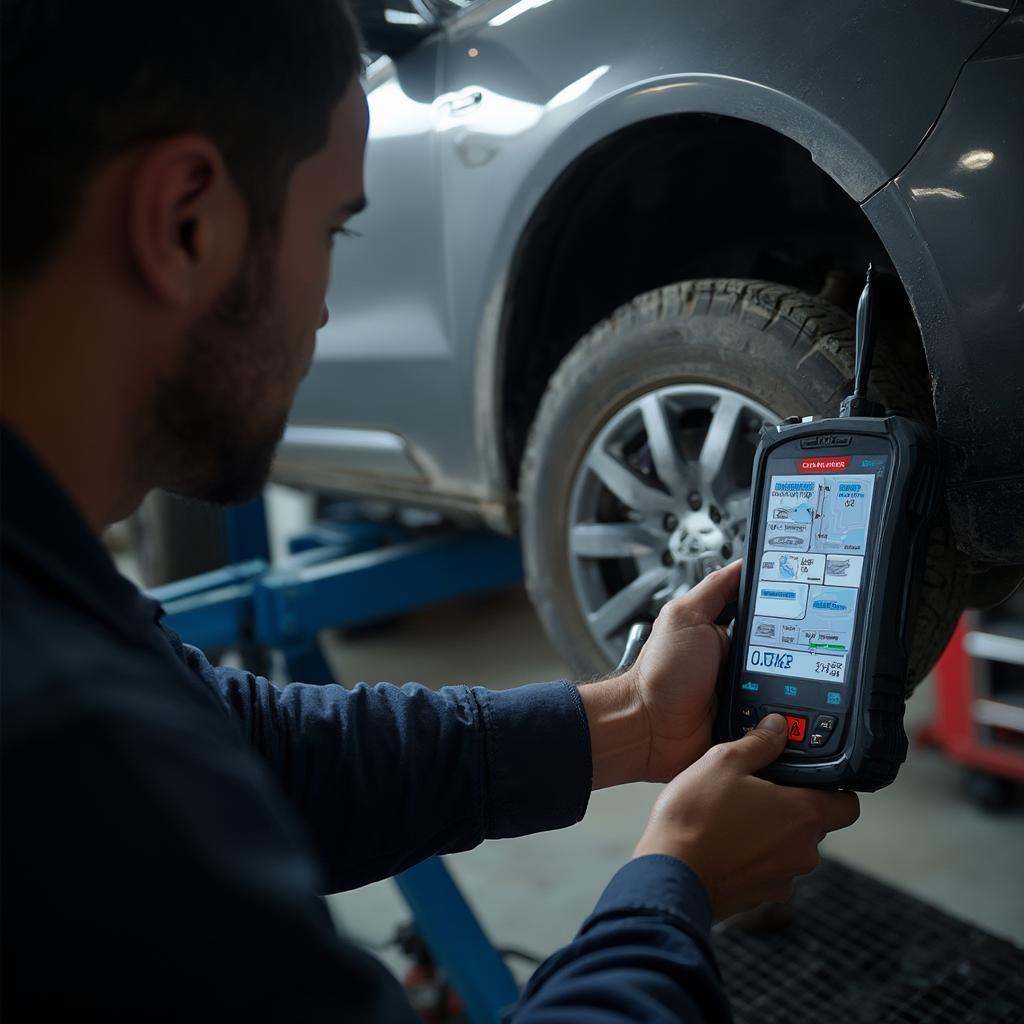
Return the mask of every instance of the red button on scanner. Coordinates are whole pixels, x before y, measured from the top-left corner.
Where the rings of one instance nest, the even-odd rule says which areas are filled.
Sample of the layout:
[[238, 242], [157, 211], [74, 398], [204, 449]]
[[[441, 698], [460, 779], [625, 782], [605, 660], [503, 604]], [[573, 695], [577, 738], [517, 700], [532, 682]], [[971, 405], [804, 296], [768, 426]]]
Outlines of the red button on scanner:
[[785, 715], [788, 725], [788, 742], [803, 742], [806, 733], [807, 725], [807, 718], [793, 715]]

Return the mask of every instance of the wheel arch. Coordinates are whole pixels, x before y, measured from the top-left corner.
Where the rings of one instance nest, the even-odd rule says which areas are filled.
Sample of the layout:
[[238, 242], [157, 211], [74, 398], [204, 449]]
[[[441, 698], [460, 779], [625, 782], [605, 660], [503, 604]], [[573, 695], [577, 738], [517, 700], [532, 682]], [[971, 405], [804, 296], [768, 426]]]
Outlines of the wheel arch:
[[[819, 290], [828, 288], [836, 303], [851, 309], [856, 297], [855, 279], [868, 261], [892, 271], [887, 252], [858, 202], [884, 183], [884, 172], [866, 151], [830, 121], [792, 98], [749, 82], [707, 75], [652, 80], [607, 100], [584, 114], [554, 141], [510, 205], [502, 237], [510, 240], [480, 331], [481, 354], [477, 412], [494, 447], [485, 460], [498, 490], [514, 491], [525, 438], [547, 380], [576, 338], [632, 295], [687, 276], [760, 277]], [[790, 182], [786, 204], [771, 204], [774, 218], [795, 213], [801, 221], [798, 235], [779, 246], [762, 219], [745, 238], [736, 234], [737, 222], [756, 213], [768, 186], [779, 180]], [[709, 258], [707, 230], [683, 234], [677, 247], [671, 243], [672, 232], [696, 210], [717, 204], [732, 211], [730, 230]], [[917, 372], [927, 373], [919, 335], [898, 275], [893, 271], [888, 282], [893, 307], [913, 337], [907, 353]], [[585, 267], [604, 267], [606, 280], [584, 290], [567, 270], [582, 253]], [[644, 260], [615, 260], [639, 234], [647, 239]], [[560, 289], [570, 289], [570, 298], [586, 297], [574, 310], [552, 310]], [[674, 222], [655, 201], [669, 194]], [[651, 228], [660, 231], [658, 245], [650, 246]], [[831, 267], [820, 257], [832, 253]], [[622, 202], [632, 204], [624, 217]], [[628, 272], [609, 282], [625, 266]]]

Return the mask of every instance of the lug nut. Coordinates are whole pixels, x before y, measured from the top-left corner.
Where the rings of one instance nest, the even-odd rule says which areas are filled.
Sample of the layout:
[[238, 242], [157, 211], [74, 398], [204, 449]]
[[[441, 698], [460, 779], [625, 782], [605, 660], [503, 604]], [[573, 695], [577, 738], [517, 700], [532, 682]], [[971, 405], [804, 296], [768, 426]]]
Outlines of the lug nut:
[[688, 497], [688, 504], [693, 511], [696, 511], [700, 509], [702, 505], [702, 499], [700, 493], [697, 491], [692, 491]]
[[709, 517], [713, 523], [718, 524], [721, 520], [721, 515], [719, 511], [716, 506], [709, 506]]
[[672, 532], [678, 527], [678, 519], [673, 513], [667, 513], [664, 519], [664, 527], [666, 531]]

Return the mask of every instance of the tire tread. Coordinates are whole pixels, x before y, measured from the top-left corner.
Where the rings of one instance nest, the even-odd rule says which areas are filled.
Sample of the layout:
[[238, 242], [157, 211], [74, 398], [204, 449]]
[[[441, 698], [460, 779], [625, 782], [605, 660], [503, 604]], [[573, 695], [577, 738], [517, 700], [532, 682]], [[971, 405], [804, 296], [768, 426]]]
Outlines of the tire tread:
[[[550, 380], [527, 440], [520, 475], [521, 518], [527, 533], [548, 435], [560, 407], [581, 378], [601, 361], [607, 347], [623, 335], [662, 323], [685, 323], [700, 315], [725, 320], [735, 317], [765, 334], [784, 338], [789, 351], [804, 350], [797, 360], [798, 368], [818, 357], [829, 362], [841, 381], [828, 399], [836, 409], [853, 374], [855, 348], [852, 318], [827, 301], [793, 287], [770, 282], [735, 279], [706, 279], [677, 282], [636, 296], [587, 333], [567, 355]], [[926, 565], [919, 596], [919, 613], [914, 637], [908, 690], [912, 690], [941, 654], [964, 607], [968, 575], [962, 557], [956, 552], [945, 506], [941, 506], [930, 529]], [[869, 394], [887, 408], [905, 411], [929, 424], [933, 416], [928, 382], [902, 372], [892, 361], [896, 348], [882, 343], [876, 347]], [[546, 625], [555, 621], [554, 595], [544, 572], [524, 542], [528, 589]]]

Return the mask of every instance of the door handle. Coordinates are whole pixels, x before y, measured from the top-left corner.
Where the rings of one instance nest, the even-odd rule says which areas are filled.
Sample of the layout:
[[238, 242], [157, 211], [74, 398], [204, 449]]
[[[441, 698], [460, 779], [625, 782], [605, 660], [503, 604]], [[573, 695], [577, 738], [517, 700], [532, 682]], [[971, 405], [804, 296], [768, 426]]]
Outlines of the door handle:
[[449, 108], [451, 113], [459, 113], [464, 112], [474, 107], [482, 102], [483, 96], [481, 91], [474, 90], [467, 93], [463, 93], [449, 101]]

